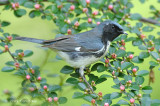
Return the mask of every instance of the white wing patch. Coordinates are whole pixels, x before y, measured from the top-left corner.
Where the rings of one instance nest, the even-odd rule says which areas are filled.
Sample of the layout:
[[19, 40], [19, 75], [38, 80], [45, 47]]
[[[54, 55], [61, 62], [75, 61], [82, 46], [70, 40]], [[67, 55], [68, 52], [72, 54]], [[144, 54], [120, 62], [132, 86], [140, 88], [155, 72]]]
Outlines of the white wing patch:
[[80, 51], [81, 47], [76, 47], [75, 49], [76, 51]]

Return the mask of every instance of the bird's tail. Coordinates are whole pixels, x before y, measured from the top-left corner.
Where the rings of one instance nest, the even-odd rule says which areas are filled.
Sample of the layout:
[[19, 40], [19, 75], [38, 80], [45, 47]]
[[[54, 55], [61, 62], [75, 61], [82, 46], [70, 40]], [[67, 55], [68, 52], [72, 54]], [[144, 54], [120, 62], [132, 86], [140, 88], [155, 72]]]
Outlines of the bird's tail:
[[15, 37], [16, 40], [20, 40], [30, 42], [41, 44], [43, 44], [43, 43], [45, 40], [33, 38], [23, 37]]

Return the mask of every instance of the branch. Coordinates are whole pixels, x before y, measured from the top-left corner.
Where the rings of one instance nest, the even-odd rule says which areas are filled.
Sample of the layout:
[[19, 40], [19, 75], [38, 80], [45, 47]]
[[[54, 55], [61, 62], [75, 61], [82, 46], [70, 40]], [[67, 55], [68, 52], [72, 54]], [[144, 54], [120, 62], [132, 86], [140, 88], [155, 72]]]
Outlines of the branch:
[[160, 25], [160, 22], [159, 22], [155, 20], [151, 19], [147, 18], [149, 19], [142, 17], [140, 20], [140, 21], [152, 24], [156, 24]]

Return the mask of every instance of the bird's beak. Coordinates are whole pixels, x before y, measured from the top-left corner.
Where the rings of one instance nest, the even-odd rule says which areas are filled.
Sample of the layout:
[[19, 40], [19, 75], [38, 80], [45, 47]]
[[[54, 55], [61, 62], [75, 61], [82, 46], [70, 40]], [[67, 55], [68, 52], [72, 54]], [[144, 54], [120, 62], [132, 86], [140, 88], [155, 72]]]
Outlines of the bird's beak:
[[128, 35], [128, 33], [124, 32], [122, 34]]

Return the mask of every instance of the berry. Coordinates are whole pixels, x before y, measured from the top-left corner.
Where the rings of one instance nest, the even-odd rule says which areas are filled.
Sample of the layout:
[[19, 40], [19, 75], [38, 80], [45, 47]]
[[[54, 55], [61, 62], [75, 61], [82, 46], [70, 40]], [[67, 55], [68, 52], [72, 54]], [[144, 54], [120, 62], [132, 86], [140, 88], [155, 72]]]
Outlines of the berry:
[[133, 73], [136, 73], [137, 71], [136, 67], [135, 69], [134, 67], [132, 70]]
[[121, 46], [123, 47], [120, 47], [121, 50], [125, 50], [125, 47]]
[[104, 106], [109, 106], [109, 103], [104, 103]]
[[142, 94], [140, 94], [136, 95], [140, 98], [142, 97]]
[[44, 85], [43, 88], [45, 90], [47, 90], [47, 85]]
[[102, 97], [102, 92], [100, 92], [99, 91], [98, 96]]
[[93, 13], [91, 14], [95, 15], [93, 16], [98, 15], [98, 11], [93, 11]]
[[36, 10], [39, 10], [41, 6], [40, 4], [35, 4], [34, 7]]
[[55, 103], [56, 102], [58, 101], [58, 97], [54, 97], [53, 99]]
[[88, 18], [88, 23], [91, 23], [92, 22], [92, 18]]
[[132, 98], [130, 100], [131, 105], [132, 104], [136, 101]]
[[142, 85], [139, 85], [140, 88], [142, 88]]
[[72, 34], [72, 30], [70, 29], [67, 30], [68, 35], [71, 35]]
[[115, 75], [115, 71], [113, 71], [112, 73], [113, 77]]
[[146, 37], [144, 34], [141, 34], [140, 37], [142, 40]]
[[111, 55], [113, 59], [114, 59], [118, 56], [114, 53]]
[[69, 19], [65, 22], [68, 24], [71, 24], [71, 21]]
[[30, 69], [31, 73], [34, 74], [35, 72], [35, 70], [31, 68]]
[[32, 86], [31, 88], [30, 86], [29, 91], [33, 92], [35, 90]]
[[11, 92], [7, 89], [6, 89], [2, 92], [5, 94], [9, 94]]
[[26, 75], [26, 79], [29, 80], [30, 79], [30, 75]]
[[19, 8], [19, 3], [17, 3], [19, 2], [15, 3], [15, 7], [18, 8]]
[[14, 66], [17, 68], [19, 68], [20, 64], [18, 63], [14, 63]]
[[95, 99], [92, 99], [91, 102], [93, 104], [95, 104]]
[[125, 90], [125, 86], [123, 85], [121, 85], [120, 88], [121, 91], [124, 91]]
[[106, 65], [107, 64], [109, 63], [109, 59], [107, 58], [105, 61]]
[[83, 8], [83, 11], [84, 13], [88, 12], [88, 8]]
[[133, 57], [133, 54], [130, 54], [129, 57], [129, 59], [133, 59], [134, 55]]
[[57, 8], [60, 9], [64, 6], [62, 5], [58, 5]]
[[133, 82], [130, 80], [127, 82], [130, 84]]
[[113, 5], [109, 5], [108, 8], [110, 10], [114, 9], [113, 8]]
[[15, 9], [16, 9], [15, 3], [12, 3], [12, 8]]
[[18, 7], [19, 9], [19, 3], [17, 2], [18, 3], [13, 3], [11, 4], [13, 9], [16, 10]]
[[72, 12], [75, 8], [75, 6], [73, 5], [72, 6], [71, 4], [70, 9]]
[[3, 46], [5, 47], [5, 51], [8, 51], [9, 49], [8, 45]]
[[80, 26], [79, 25], [79, 22], [77, 20], [74, 25], [76, 27]]
[[98, 25], [101, 23], [98, 21], [97, 24]]
[[52, 98], [50, 96], [48, 99], [48, 102], [52, 102]]
[[8, 41], [11, 41], [12, 40], [12, 36], [7, 36]]
[[39, 81], [41, 81], [42, 78], [40, 76], [36, 79]]
[[121, 61], [121, 64], [125, 63], [123, 62], [125, 61]]
[[86, 3], [89, 4], [90, 4], [90, 0], [86, 0]]

